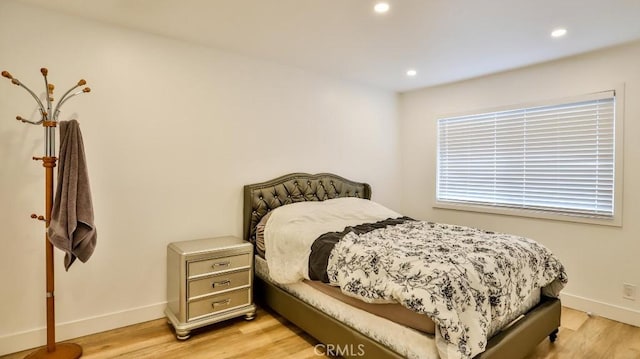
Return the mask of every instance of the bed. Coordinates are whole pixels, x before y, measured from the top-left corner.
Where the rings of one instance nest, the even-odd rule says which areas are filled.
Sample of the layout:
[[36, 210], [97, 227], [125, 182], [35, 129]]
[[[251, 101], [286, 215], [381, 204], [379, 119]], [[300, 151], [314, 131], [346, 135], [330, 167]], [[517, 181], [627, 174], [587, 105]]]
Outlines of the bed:
[[[315, 302], [302, 298], [292, 286], [279, 285], [270, 279], [268, 273], [262, 273], [257, 269], [254, 285], [255, 301], [270, 308], [305, 331], [321, 343], [330, 344], [335, 348], [350, 348], [339, 352], [344, 357], [361, 357], [364, 352], [367, 358], [402, 358], [409, 355], [369, 332], [368, 328], [363, 328], [330, 314]], [[243, 233], [245, 240], [255, 243], [258, 222], [272, 210], [289, 204], [310, 201], [323, 201], [336, 198], [353, 197], [371, 200], [371, 188], [368, 184], [355, 182], [330, 173], [313, 174], [293, 173], [264, 182], [246, 185], [244, 189]], [[476, 359], [515, 359], [523, 357], [548, 336], [552, 342], [555, 341], [560, 323], [560, 314], [561, 308], [559, 299], [541, 296], [538, 303], [505, 329], [492, 336], [488, 341], [483, 352], [475, 356]], [[425, 346], [432, 346], [433, 336], [419, 334], [424, 338]], [[393, 324], [376, 319], [374, 326], [386, 326], [396, 328]], [[416, 354], [417, 357], [435, 357], [425, 354]], [[255, 258], [257, 264], [262, 263], [262, 259]]]

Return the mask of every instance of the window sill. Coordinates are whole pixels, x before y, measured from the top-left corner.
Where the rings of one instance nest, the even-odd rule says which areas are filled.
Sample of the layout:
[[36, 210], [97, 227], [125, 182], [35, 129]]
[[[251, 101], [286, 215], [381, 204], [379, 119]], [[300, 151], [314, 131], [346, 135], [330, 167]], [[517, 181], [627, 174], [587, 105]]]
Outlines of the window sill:
[[560, 221], [582, 223], [607, 226], [622, 227], [622, 216], [618, 214], [611, 218], [555, 212], [536, 210], [521, 209], [504, 207], [498, 207], [477, 205], [465, 204], [450, 202], [435, 201], [433, 208], [473, 212], [514, 216], [530, 218], [545, 219]]

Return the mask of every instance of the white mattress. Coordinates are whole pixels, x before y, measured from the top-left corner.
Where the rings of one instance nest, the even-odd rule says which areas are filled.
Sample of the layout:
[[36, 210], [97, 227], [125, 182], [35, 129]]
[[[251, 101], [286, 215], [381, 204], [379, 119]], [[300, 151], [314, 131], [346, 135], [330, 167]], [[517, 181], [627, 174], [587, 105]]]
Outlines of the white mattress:
[[255, 272], [257, 276], [274, 284], [307, 303], [324, 312], [330, 316], [366, 335], [408, 358], [414, 358], [435, 359], [439, 358], [434, 337], [403, 326], [351, 306], [321, 292], [302, 282], [287, 284], [278, 284], [270, 278], [266, 260], [255, 255]]
[[[405, 357], [409, 358], [438, 359], [439, 357], [434, 336], [423, 333], [390, 321], [344, 303], [311, 287], [303, 282], [288, 284], [280, 284], [274, 281], [269, 275], [269, 271], [266, 260], [255, 255], [255, 272], [257, 276], [283, 289], [299, 299], [311, 305], [332, 317], [390, 348]], [[520, 312], [524, 313], [535, 306], [540, 300], [540, 291], [534, 291], [520, 307]], [[508, 327], [518, 320], [514, 320]]]

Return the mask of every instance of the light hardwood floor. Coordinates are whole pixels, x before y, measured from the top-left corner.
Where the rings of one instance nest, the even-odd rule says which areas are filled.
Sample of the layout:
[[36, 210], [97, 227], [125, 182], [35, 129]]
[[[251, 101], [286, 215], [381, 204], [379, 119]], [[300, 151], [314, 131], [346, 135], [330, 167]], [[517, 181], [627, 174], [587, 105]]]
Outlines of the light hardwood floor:
[[[325, 357], [317, 354], [313, 347], [318, 342], [272, 312], [259, 309], [255, 320], [248, 322], [241, 318], [222, 323], [215, 324], [204, 329], [195, 331], [193, 336], [187, 341], [177, 341], [165, 320], [161, 319], [80, 338], [72, 341], [83, 346], [84, 353], [83, 358], [91, 359], [108, 358], [191, 358], [215, 359], [248, 358], [265, 359], [296, 358], [307, 359]], [[640, 328], [597, 317], [589, 317], [585, 313], [563, 307], [562, 314], [562, 324], [556, 343], [552, 344], [546, 339], [526, 359], [640, 359]], [[0, 357], [6, 359], [22, 358], [31, 351], [25, 351]]]

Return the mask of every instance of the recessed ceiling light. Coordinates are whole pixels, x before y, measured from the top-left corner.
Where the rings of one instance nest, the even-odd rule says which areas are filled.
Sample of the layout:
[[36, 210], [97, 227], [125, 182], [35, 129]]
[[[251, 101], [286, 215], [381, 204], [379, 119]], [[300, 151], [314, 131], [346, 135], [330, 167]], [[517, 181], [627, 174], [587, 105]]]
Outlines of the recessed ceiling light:
[[374, 11], [378, 13], [387, 13], [390, 8], [389, 4], [385, 2], [379, 2], [381, 3], [377, 3], [374, 7]]
[[565, 36], [567, 34], [567, 30], [564, 28], [557, 28], [552, 31], [551, 34], [552, 37], [557, 38]]
[[410, 69], [406, 71], [406, 75], [410, 77], [413, 77], [417, 75], [417, 71], [414, 69]]

